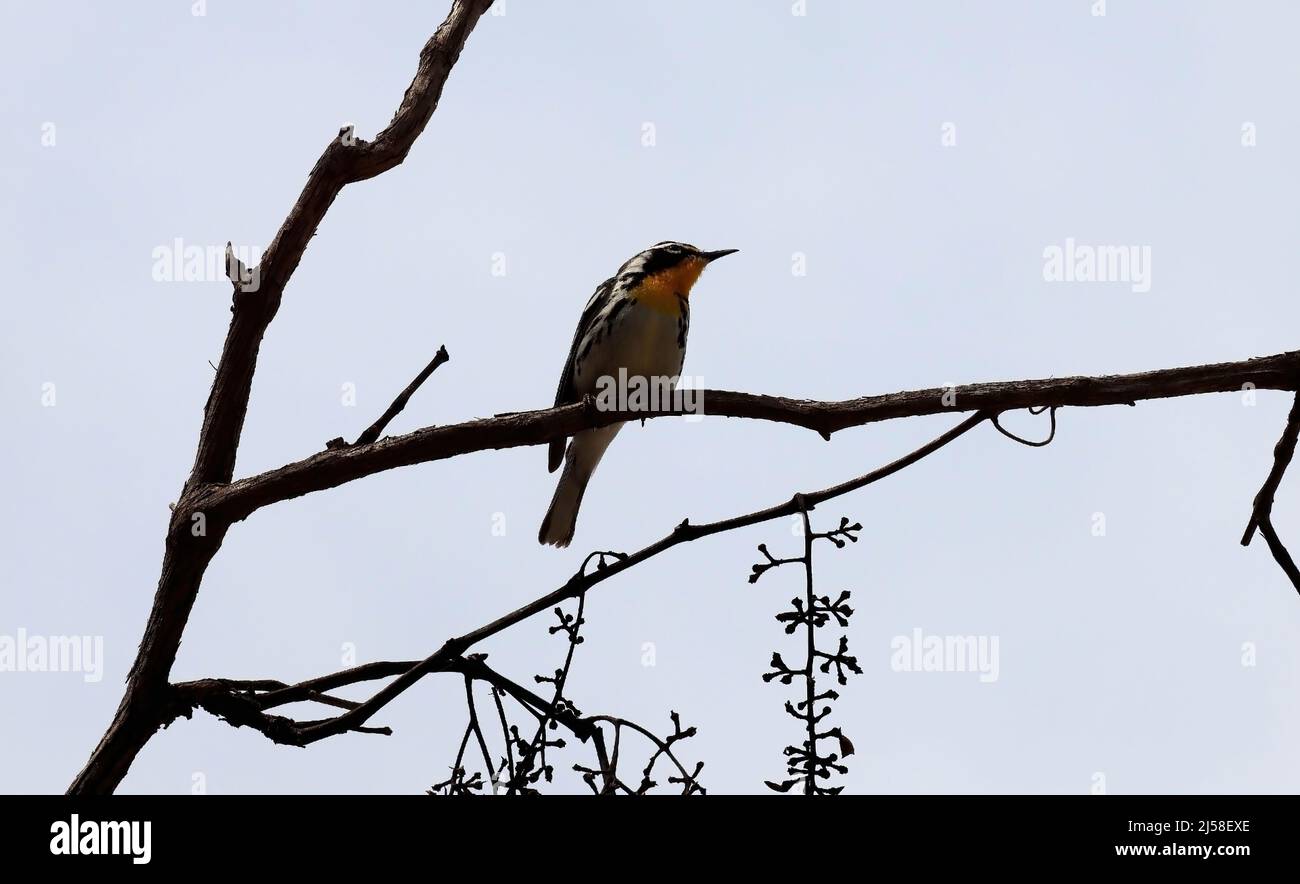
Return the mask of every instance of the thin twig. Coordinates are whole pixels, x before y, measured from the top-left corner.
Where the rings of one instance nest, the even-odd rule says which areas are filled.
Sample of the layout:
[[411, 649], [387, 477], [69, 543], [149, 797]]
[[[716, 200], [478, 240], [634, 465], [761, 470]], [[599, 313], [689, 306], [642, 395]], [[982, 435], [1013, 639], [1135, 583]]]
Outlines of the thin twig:
[[660, 755], [667, 758], [675, 765], [685, 781], [683, 790], [684, 794], [689, 794], [693, 786], [703, 795], [704, 789], [695, 781], [695, 775], [688, 771], [672, 751], [668, 743], [646, 728], [629, 720], [607, 715], [595, 715], [584, 720], [593, 723], [606, 722], [619, 727], [626, 727], [637, 732], [649, 740], [657, 747], [657, 751], [646, 768], [646, 776], [652, 768], [655, 760]]
[[[815, 703], [816, 699], [816, 681], [814, 667], [817, 651], [815, 643], [816, 625], [814, 614], [816, 608], [812, 548], [814, 537], [807, 507], [800, 505], [800, 513], [803, 529], [804, 550], [802, 559], [805, 572], [805, 615], [807, 660], [805, 677], [806, 693], [805, 721], [806, 725], [806, 755], [804, 791], [807, 796], [817, 794], [817, 747]], [[996, 426], [996, 416], [992, 417]]]
[[1272, 525], [1271, 517], [1275, 496], [1286, 471], [1293, 457], [1300, 433], [1300, 393], [1298, 393], [1291, 408], [1282, 434], [1274, 448], [1274, 464], [1260, 490], [1255, 497], [1250, 521], [1241, 541], [1243, 546], [1249, 545], [1257, 528], [1264, 537], [1271, 553], [1296, 590], [1300, 593], [1300, 571]]
[[1034, 441], [1025, 439], [1003, 428], [1000, 423], [998, 414], [991, 415], [991, 421], [996, 429], [1003, 435], [1023, 445], [1030, 447], [1044, 447], [1048, 445], [1054, 440], [1057, 428], [1056, 413], [1058, 406], [1045, 407], [1037, 409], [1031, 407], [1029, 410], [1031, 414], [1041, 414], [1043, 410], [1049, 409], [1050, 430], [1047, 438], [1041, 441]]
[[1261, 515], [1268, 516], [1271, 512], [1275, 496], [1285, 473], [1293, 457], [1300, 431], [1300, 394], [1297, 394], [1290, 409], [1283, 432], [1274, 449], [1274, 464], [1254, 500], [1251, 517], [1241, 541], [1243, 547], [1250, 544]]
[[411, 397], [437, 368], [449, 360], [449, 356], [444, 346], [440, 346], [433, 359], [397, 397], [383, 414], [366, 430], [357, 439], [352, 445], [364, 445], [375, 441], [395, 416], [405, 408]]
[[799, 498], [810, 509], [821, 503], [861, 488], [894, 474], [940, 449], [985, 421], [988, 415], [977, 413], [930, 442], [889, 464], [835, 486], [795, 496], [785, 503], [713, 523], [693, 525], [686, 521], [660, 540], [604, 568], [572, 577], [566, 584], [517, 610], [466, 634], [449, 640], [437, 651], [399, 676], [356, 709], [337, 717], [305, 727], [301, 736], [305, 742], [314, 742], [347, 730], [365, 721], [429, 673], [443, 671], [470, 647], [570, 598], [577, 597], [596, 585], [679, 544], [790, 515], [799, 511]]
[[1293, 587], [1300, 593], [1300, 570], [1277, 534], [1269, 517], [1262, 520], [1259, 525], [1259, 531], [1263, 535], [1274, 558], [1292, 583]]
[[513, 783], [515, 776], [515, 766], [512, 742], [503, 704], [501, 700], [501, 689], [494, 685], [490, 686], [492, 695], [498, 714], [499, 721], [501, 726], [506, 755], [507, 766], [506, 771], [509, 777], [509, 781]]
[[469, 726], [476, 738], [484, 760], [487, 775], [490, 779], [495, 780], [494, 772], [495, 768], [479, 722], [473, 690], [473, 678], [466, 675], [464, 679], [469, 721]]

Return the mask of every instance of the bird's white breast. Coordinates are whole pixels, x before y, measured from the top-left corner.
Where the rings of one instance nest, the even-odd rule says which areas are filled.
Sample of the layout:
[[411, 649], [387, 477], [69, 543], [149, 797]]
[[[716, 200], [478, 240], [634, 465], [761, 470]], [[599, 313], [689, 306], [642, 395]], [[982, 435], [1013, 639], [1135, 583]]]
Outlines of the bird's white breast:
[[649, 378], [674, 377], [680, 374], [684, 356], [684, 348], [679, 347], [679, 321], [676, 316], [652, 309], [644, 305], [633, 303], [618, 313], [612, 327], [592, 347], [585, 360], [576, 366], [575, 391], [580, 395], [595, 392], [598, 379], [603, 376], [618, 378], [620, 368], [625, 370], [628, 377], [643, 376]]

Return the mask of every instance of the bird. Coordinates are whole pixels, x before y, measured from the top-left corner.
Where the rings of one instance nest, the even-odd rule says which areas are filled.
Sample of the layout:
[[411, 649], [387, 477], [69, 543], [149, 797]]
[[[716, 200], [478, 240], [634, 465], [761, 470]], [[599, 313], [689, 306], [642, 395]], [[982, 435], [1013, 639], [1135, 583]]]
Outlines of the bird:
[[[705, 268], [717, 259], [735, 253], [737, 249], [705, 251], [685, 242], [662, 241], [634, 255], [620, 266], [616, 274], [598, 285], [583, 311], [558, 383], [555, 406], [578, 402], [595, 393], [603, 378], [644, 378], [646, 384], [654, 379], [679, 378], [684, 360], [690, 315], [689, 294]], [[577, 516], [587, 484], [605, 451], [623, 425], [619, 423], [579, 432], [565, 450], [567, 437], [551, 441], [548, 452], [548, 470], [553, 473], [563, 462], [564, 468], [537, 536], [540, 544], [567, 547], [574, 537]]]

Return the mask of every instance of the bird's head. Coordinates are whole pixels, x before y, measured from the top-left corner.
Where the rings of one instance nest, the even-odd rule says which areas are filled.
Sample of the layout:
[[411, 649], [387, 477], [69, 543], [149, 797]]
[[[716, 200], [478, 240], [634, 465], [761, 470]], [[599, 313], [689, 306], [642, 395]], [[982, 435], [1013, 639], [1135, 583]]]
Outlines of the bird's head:
[[715, 260], [738, 251], [734, 249], [703, 251], [693, 245], [672, 241], [663, 241], [639, 253], [620, 267], [619, 276], [634, 275], [640, 277], [640, 284], [648, 291], [659, 291], [668, 299], [687, 296], [706, 266]]

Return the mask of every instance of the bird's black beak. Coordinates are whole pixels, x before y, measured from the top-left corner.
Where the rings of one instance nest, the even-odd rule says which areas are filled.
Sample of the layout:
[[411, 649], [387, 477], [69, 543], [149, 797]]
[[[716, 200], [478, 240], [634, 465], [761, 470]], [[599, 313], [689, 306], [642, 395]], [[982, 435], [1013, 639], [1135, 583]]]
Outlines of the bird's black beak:
[[740, 250], [736, 249], [722, 249], [724, 250], [719, 250], [701, 253], [707, 262], [710, 263], [718, 259], [736, 252]]

